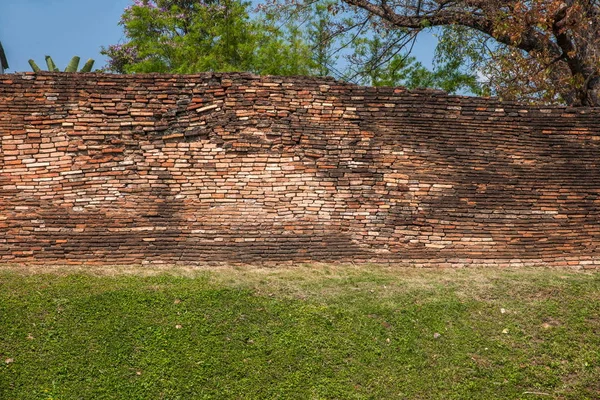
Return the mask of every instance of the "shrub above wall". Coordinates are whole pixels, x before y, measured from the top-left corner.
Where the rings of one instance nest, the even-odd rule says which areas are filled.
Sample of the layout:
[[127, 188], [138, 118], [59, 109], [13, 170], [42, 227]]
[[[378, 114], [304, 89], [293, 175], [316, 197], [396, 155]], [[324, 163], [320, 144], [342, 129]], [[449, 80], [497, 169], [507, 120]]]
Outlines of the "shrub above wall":
[[135, 75], [40, 73], [0, 76], [1, 173], [0, 178], [0, 262], [65, 263], [214, 262], [349, 261], [399, 262], [420, 265], [510, 264], [599, 265], [598, 248], [600, 237], [600, 109], [540, 108], [482, 98], [449, 96], [438, 91], [361, 87], [327, 79], [253, 76], [249, 74]]

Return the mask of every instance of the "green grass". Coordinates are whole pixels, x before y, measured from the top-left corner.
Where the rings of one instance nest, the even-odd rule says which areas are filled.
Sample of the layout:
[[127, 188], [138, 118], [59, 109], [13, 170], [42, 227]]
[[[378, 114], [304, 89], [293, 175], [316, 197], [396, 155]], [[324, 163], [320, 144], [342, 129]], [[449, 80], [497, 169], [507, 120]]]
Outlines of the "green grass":
[[274, 269], [253, 267], [179, 268], [106, 268], [85, 273], [79, 268], [43, 268], [44, 273], [16, 266], [0, 268], [0, 399], [504, 399], [600, 399], [600, 273], [552, 269], [505, 269], [423, 270], [391, 267], [314, 265]]

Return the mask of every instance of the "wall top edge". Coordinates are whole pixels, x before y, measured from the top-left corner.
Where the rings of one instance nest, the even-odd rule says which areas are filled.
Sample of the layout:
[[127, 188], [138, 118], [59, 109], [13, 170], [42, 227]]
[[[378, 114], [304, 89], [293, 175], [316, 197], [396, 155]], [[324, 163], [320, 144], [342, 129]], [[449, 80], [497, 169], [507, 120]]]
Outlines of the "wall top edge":
[[497, 97], [484, 97], [449, 94], [443, 90], [426, 88], [409, 89], [403, 86], [393, 87], [382, 86], [378, 87], [359, 85], [338, 80], [332, 77], [289, 76], [261, 75], [245, 72], [209, 72], [190, 74], [147, 73], [141, 74], [118, 74], [99, 72], [82, 73], [78, 72], [54, 72], [43, 71], [39, 72], [22, 72], [6, 73], [0, 76], [0, 86], [13, 84], [17, 81], [47, 81], [51, 79], [54, 83], [62, 81], [95, 81], [99, 82], [122, 81], [130, 81], [134, 83], [144, 83], [148, 81], [163, 82], [171, 81], [175, 82], [200, 83], [211, 80], [222, 80], [224, 85], [229, 81], [242, 80], [251, 83], [277, 83], [285, 85], [308, 84], [315, 86], [326, 85], [339, 90], [363, 91], [371, 96], [376, 95], [399, 95], [420, 96], [428, 98], [444, 98], [449, 101], [481, 103], [488, 106], [492, 104], [499, 107], [505, 106], [509, 107], [543, 111], [548, 110], [579, 114], [600, 113], [600, 107], [574, 107], [561, 105], [539, 104], [533, 104], [517, 101], [503, 100]]

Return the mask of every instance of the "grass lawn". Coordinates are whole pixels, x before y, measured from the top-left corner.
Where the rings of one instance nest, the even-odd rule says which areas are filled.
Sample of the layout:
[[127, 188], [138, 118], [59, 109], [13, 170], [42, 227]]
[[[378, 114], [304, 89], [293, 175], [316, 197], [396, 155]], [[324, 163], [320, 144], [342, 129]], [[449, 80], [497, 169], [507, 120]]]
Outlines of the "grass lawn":
[[551, 269], [465, 269], [426, 270], [395, 267], [318, 265], [277, 268], [242, 267], [186, 268], [144, 267], [88, 269], [42, 267], [43, 272], [20, 266], [0, 266], [0, 399], [525, 399], [600, 399], [600, 273]]

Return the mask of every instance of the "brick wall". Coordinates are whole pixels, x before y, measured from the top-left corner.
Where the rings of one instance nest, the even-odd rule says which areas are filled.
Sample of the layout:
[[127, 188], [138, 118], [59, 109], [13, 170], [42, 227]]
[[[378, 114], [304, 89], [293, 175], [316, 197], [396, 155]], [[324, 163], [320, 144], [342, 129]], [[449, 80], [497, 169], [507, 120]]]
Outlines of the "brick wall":
[[537, 108], [490, 99], [448, 96], [440, 92], [352, 86], [327, 79], [262, 77], [245, 74], [208, 74], [184, 76], [41, 73], [0, 76], [0, 262], [66, 263], [213, 262], [348, 261], [400, 262], [418, 265], [600, 265], [600, 110], [553, 107]]

